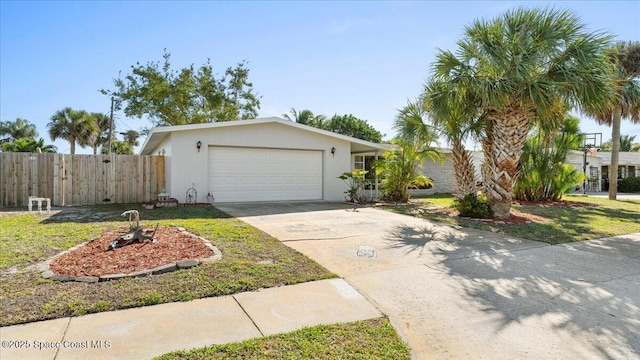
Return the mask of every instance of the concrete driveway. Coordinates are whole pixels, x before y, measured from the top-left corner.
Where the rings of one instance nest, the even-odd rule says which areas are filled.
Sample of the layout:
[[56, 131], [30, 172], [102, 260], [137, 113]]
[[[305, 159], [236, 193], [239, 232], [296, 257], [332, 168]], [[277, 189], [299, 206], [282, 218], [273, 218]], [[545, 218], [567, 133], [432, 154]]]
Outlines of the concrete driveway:
[[342, 204], [320, 202], [316, 203], [218, 204], [219, 209], [239, 218], [279, 239], [285, 244], [303, 253], [341, 276], [389, 317], [399, 333], [409, 343], [414, 359], [512, 359], [533, 358], [556, 359], [640, 359], [640, 234], [555, 246], [467, 229], [461, 230], [411, 217], [370, 208], [353, 209]]

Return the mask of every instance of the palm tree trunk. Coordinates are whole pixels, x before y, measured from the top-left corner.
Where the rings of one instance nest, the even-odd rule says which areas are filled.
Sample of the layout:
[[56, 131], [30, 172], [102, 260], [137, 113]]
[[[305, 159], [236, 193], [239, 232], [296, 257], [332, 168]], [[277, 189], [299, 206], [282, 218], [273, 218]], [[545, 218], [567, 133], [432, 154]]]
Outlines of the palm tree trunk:
[[70, 145], [70, 154], [75, 154], [75, 138], [71, 138], [69, 139]]
[[496, 218], [509, 218], [514, 187], [519, 174], [519, 162], [529, 129], [529, 121], [534, 115], [530, 109], [523, 109], [517, 105], [512, 105], [502, 110], [494, 112], [488, 115], [488, 119], [491, 124], [487, 139], [483, 144], [485, 152], [485, 166], [483, 166], [486, 195], [489, 200], [491, 209]]
[[622, 111], [621, 107], [618, 105], [613, 113], [612, 122], [612, 142], [611, 161], [609, 169], [609, 189], [608, 194], [609, 200], [616, 200], [617, 198], [618, 170], [620, 146], [620, 134]]
[[474, 166], [471, 159], [470, 152], [465, 149], [461, 139], [457, 138], [453, 140], [453, 147], [452, 152], [455, 180], [456, 180], [454, 194], [456, 197], [461, 198], [468, 194], [476, 192], [476, 182]]

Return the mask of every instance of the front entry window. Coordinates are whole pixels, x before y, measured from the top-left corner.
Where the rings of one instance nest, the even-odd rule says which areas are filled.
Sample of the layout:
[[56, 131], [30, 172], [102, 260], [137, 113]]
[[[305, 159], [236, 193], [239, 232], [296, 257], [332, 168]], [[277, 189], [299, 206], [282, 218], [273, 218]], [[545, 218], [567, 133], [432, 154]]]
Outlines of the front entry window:
[[373, 169], [373, 164], [375, 160], [375, 156], [361, 155], [356, 155], [354, 158], [354, 170], [365, 170], [369, 172], [365, 175], [365, 179], [373, 181], [375, 178], [375, 173]]

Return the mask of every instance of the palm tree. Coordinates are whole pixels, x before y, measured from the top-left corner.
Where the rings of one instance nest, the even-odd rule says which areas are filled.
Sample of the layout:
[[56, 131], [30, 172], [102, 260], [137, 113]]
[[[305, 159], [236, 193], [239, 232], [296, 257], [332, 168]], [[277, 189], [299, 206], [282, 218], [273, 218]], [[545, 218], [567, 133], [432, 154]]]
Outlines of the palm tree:
[[572, 165], [565, 162], [569, 151], [578, 147], [584, 143], [584, 135], [580, 134], [579, 119], [568, 115], [554, 128], [535, 126], [526, 141], [523, 154], [520, 160], [521, 173], [515, 186], [515, 196], [518, 200], [537, 201], [557, 201], [568, 191], [574, 188], [581, 180], [583, 174]]
[[47, 126], [51, 139], [54, 140], [61, 138], [69, 141], [71, 154], [75, 154], [75, 147], [76, 143], [82, 147], [91, 145], [94, 134], [97, 133], [97, 126], [95, 122], [87, 112], [82, 110], [76, 111], [68, 107], [55, 112]]
[[[398, 137], [403, 138], [414, 136], [427, 144], [437, 138], [436, 132], [441, 132], [452, 146], [452, 153], [455, 181], [454, 195], [461, 198], [466, 194], [475, 193], [477, 189], [475, 172], [470, 153], [464, 147], [464, 141], [471, 131], [471, 127], [462, 126], [462, 114], [456, 111], [463, 108], [450, 103], [445, 104], [447, 109], [437, 109], [432, 100], [439, 100], [437, 91], [442, 89], [441, 84], [430, 82], [425, 89], [425, 96], [418, 99], [414, 102], [409, 102], [400, 112], [394, 123], [394, 127], [398, 133]], [[426, 118], [429, 113], [430, 119]]]
[[6, 136], [0, 140], [0, 144], [6, 142], [23, 138], [34, 138], [38, 136], [38, 133], [35, 125], [24, 119], [18, 118], [14, 121], [0, 121], [0, 136]]
[[91, 113], [89, 116], [91, 117], [95, 124], [94, 130], [96, 130], [92, 135], [89, 140], [89, 144], [93, 149], [93, 154], [96, 155], [98, 147], [103, 146], [107, 143], [108, 140], [109, 128], [111, 124], [111, 120], [109, 116], [105, 114], [101, 113]]
[[327, 118], [323, 115], [314, 115], [312, 111], [306, 109], [298, 112], [292, 107], [290, 111], [291, 116], [288, 114], [283, 114], [283, 117], [288, 120], [322, 129]]
[[[625, 152], [636, 152], [640, 151], [640, 144], [634, 142], [637, 135], [621, 135], [620, 142], [620, 151]], [[611, 151], [612, 147], [612, 141], [611, 139], [601, 144], [603, 145], [599, 149], [599, 151]]]
[[623, 135], [620, 139], [620, 151], [627, 152], [631, 152], [640, 151], [640, 144], [638, 144], [634, 143], [636, 136], [637, 135]]
[[504, 218], [509, 217], [515, 182], [519, 174], [519, 162], [527, 135], [534, 120], [546, 121], [555, 117], [559, 103], [566, 103], [584, 108], [602, 108], [609, 97], [610, 81], [607, 75], [610, 71], [610, 66], [601, 54], [611, 37], [602, 33], [586, 33], [584, 26], [574, 13], [563, 10], [518, 8], [490, 21], [477, 20], [465, 29], [465, 37], [458, 42], [458, 49], [455, 53], [448, 51], [440, 51], [434, 66], [436, 80], [448, 82], [458, 91], [469, 92], [471, 98], [477, 99], [479, 111], [484, 117], [484, 130], [483, 149], [485, 157], [483, 168], [484, 187], [495, 217]]
[[[113, 154], [124, 155], [132, 155], [134, 154], [132, 145], [126, 141], [117, 140], [113, 140], [111, 144], [111, 153]], [[102, 154], [109, 154], [108, 147], [103, 146], [102, 149]]]
[[593, 117], [599, 123], [611, 126], [612, 132], [611, 162], [609, 168], [609, 199], [614, 201], [617, 197], [618, 169], [621, 140], [620, 128], [622, 119], [628, 119], [635, 123], [640, 122], [640, 42], [620, 42], [612, 46], [608, 51], [608, 58], [614, 66], [613, 76], [615, 93], [612, 97], [607, 108], [594, 110], [588, 109], [587, 113]]
[[442, 161], [443, 157], [437, 148], [433, 147], [437, 139], [437, 135], [432, 127], [425, 123], [426, 112], [420, 99], [415, 102], [410, 102], [398, 112], [394, 124], [398, 134], [392, 143], [397, 145], [397, 149], [385, 153], [384, 159], [376, 164], [376, 172], [383, 177], [382, 189], [386, 198], [391, 201], [407, 202], [409, 196], [408, 191], [409, 187], [421, 184], [433, 184], [430, 179], [419, 173], [418, 168], [425, 158]]
[[125, 142], [126, 142], [133, 148], [139, 145], [139, 143], [138, 139], [141, 135], [135, 130], [128, 130], [127, 132], [121, 133], [123, 136]]
[[20, 138], [13, 141], [2, 144], [2, 151], [11, 152], [26, 152], [35, 153], [39, 152], [44, 153], [53, 153], [57, 152], [57, 148], [53, 145], [45, 145], [43, 137], [37, 140], [31, 138]]
[[483, 125], [483, 118], [479, 113], [474, 99], [468, 97], [469, 93], [458, 91], [448, 83], [432, 80], [427, 83], [424, 96], [426, 100], [425, 106], [431, 115], [434, 125], [447, 140], [452, 148], [452, 157], [454, 169], [455, 183], [454, 193], [458, 198], [462, 198], [466, 195], [476, 193], [478, 189], [475, 171], [470, 151], [466, 150], [463, 143], [468, 139], [479, 139], [482, 133]]

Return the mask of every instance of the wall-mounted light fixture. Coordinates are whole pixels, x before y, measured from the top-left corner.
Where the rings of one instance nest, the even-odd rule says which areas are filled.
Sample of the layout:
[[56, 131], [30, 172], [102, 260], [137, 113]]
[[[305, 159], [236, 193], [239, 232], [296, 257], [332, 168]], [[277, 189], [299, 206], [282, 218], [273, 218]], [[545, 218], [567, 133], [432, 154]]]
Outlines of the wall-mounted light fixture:
[[196, 144], [198, 152], [200, 152], [201, 146], [202, 146], [202, 142], [200, 141], [199, 140]]
[[333, 147], [332, 146], [331, 151], [332, 156], [335, 156], [336, 149], [337, 148]]

